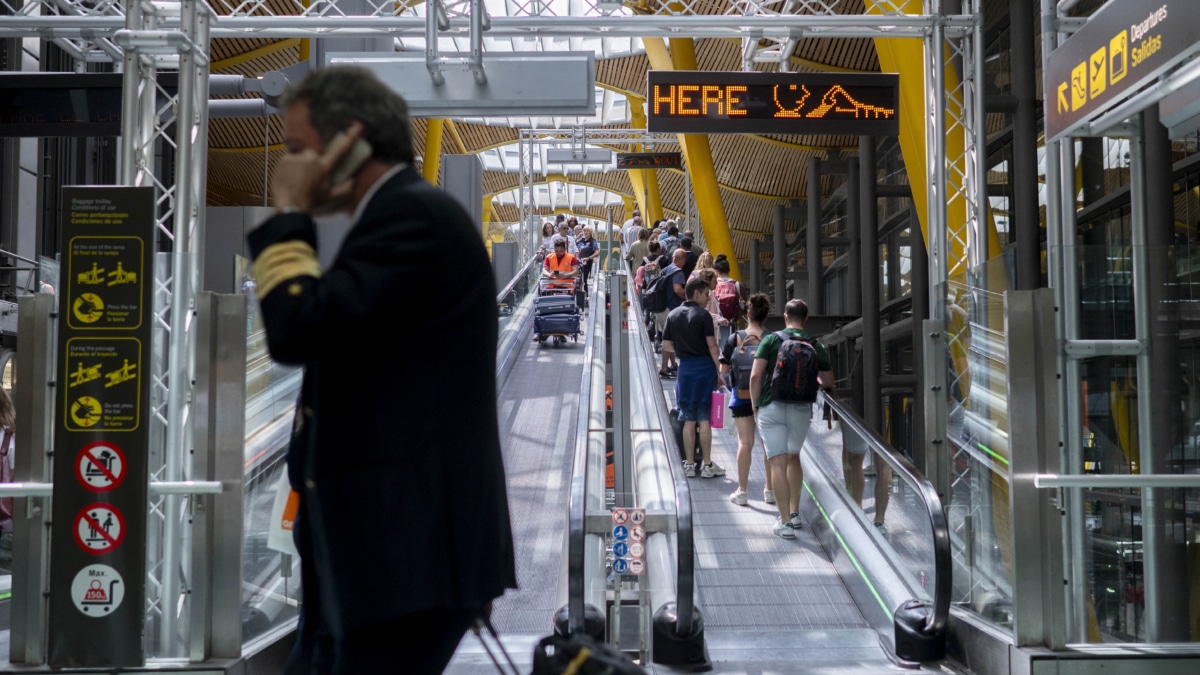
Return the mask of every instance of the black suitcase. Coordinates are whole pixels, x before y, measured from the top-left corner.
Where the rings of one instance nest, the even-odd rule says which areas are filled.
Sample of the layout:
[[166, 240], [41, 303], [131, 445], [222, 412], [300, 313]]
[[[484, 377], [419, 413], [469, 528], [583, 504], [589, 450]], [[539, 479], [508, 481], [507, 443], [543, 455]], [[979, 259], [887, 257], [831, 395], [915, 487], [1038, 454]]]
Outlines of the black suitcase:
[[574, 335], [579, 333], [580, 319], [579, 315], [572, 313], [541, 316], [535, 316], [535, 332], [541, 335], [550, 335], [554, 334], [565, 335]]
[[566, 314], [572, 314], [576, 313], [576, 301], [574, 297], [570, 295], [549, 295], [538, 297], [535, 301], [535, 314], [539, 316]]

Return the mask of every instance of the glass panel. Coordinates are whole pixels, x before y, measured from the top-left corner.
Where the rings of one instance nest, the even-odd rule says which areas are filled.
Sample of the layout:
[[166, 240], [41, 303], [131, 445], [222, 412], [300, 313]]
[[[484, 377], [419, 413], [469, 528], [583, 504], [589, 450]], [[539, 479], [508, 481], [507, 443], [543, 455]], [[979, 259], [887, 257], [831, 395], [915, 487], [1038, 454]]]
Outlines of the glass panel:
[[508, 325], [515, 311], [530, 293], [536, 293], [538, 280], [542, 269], [539, 264], [534, 263], [523, 273], [517, 281], [498, 303], [499, 323], [499, 330], [503, 332]]
[[805, 456], [806, 462], [811, 456], [828, 476], [841, 476], [851, 500], [861, 507], [853, 513], [875, 534], [877, 542], [896, 568], [907, 578], [910, 588], [923, 600], [932, 601], [936, 579], [933, 544], [934, 536], [928, 511], [916, 486], [902, 479], [878, 453], [881, 448], [861, 431], [859, 425], [838, 418], [831, 408], [822, 405], [813, 413], [822, 419], [814, 419], [804, 448], [811, 454]]
[[947, 317], [947, 404], [950, 495], [948, 511], [955, 573], [953, 602], [1005, 628], [1012, 628], [1012, 581], [1010, 577], [1011, 544], [1008, 501], [1008, 470], [1007, 357], [1004, 336], [1003, 291], [1011, 287], [1011, 251], [948, 282], [946, 289]]
[[249, 296], [246, 378], [245, 465], [243, 489], [243, 584], [242, 637], [248, 643], [297, 616], [300, 599], [300, 559], [271, 548], [267, 543], [273, 509], [278, 490], [286, 488], [285, 453], [290, 434], [292, 417], [299, 392], [303, 373], [301, 369], [274, 363], [266, 350], [265, 334], [255, 314], [254, 286], [252, 279], [239, 290]]
[[[1069, 457], [1064, 472], [1098, 475], [1200, 474], [1200, 396], [1200, 273], [1190, 261], [1190, 225], [1177, 234], [1178, 247], [1130, 247], [1126, 241], [1128, 214], [1117, 210], [1091, 225], [1085, 238], [1106, 244], [1065, 248], [1064, 259], [1079, 269], [1079, 334], [1088, 339], [1136, 339], [1134, 265], [1143, 257], [1148, 271], [1149, 339], [1148, 382], [1139, 384], [1139, 356], [1100, 356], [1081, 360], [1079, 381], [1073, 384], [1081, 400], [1082, 423], [1071, 425], [1080, 438], [1081, 454]], [[1080, 581], [1088, 617], [1079, 629], [1089, 642], [1200, 642], [1195, 626], [1200, 607], [1187, 590], [1187, 579], [1196, 579], [1200, 565], [1194, 551], [1200, 538], [1195, 522], [1200, 511], [1200, 489], [1159, 489], [1151, 496], [1136, 488], [1083, 489], [1079, 510], [1069, 522], [1081, 523], [1083, 531], [1068, 538], [1080, 542], [1086, 579]], [[1156, 636], [1146, 629], [1156, 619], [1160, 629]], [[1145, 535], [1152, 529], [1159, 537], [1156, 545]]]

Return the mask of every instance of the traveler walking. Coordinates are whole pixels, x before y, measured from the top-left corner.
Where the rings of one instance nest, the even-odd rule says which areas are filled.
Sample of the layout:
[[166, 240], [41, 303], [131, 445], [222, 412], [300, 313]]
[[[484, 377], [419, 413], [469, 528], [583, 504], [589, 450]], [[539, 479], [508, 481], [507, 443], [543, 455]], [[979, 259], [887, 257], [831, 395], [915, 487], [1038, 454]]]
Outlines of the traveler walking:
[[717, 284], [713, 292], [720, 310], [721, 316], [726, 319], [727, 323], [719, 333], [723, 340], [727, 340], [730, 330], [735, 329], [742, 316], [747, 294], [745, 287], [730, 277], [730, 266], [725, 254], [719, 254], [714, 261], [713, 267], [717, 274]]
[[594, 237], [590, 226], [583, 226], [581, 235], [577, 242], [578, 251], [577, 255], [582, 265], [583, 289], [586, 296], [589, 286], [589, 281], [594, 262], [600, 255], [600, 248], [598, 242]]
[[680, 238], [679, 247], [686, 252], [685, 263], [680, 267], [684, 271], [685, 277], [690, 278], [691, 273], [694, 271], [699, 259], [699, 254], [693, 250], [693, 241], [691, 237], [685, 236]]
[[795, 538], [794, 529], [801, 526], [799, 507], [803, 475], [800, 453], [809, 429], [813, 404], [819, 388], [830, 389], [834, 383], [829, 356], [823, 344], [809, 336], [805, 329], [808, 316], [808, 306], [800, 299], [792, 299], [784, 307], [785, 330], [764, 336], [757, 350], [752, 372], [750, 392], [760, 433], [763, 437], [778, 502], [779, 520], [772, 531], [783, 538]]
[[712, 390], [722, 385], [718, 376], [719, 356], [711, 314], [704, 308], [709, 296], [708, 286], [702, 279], [693, 279], [687, 283], [685, 290], [687, 300], [679, 307], [671, 311], [664, 330], [663, 341], [664, 355], [669, 349], [679, 357], [679, 370], [676, 385], [676, 401], [684, 427], [683, 431], [685, 456], [684, 469], [686, 477], [696, 476], [695, 451], [697, 426], [703, 462], [700, 468], [701, 478], [710, 478], [724, 475], [726, 471], [711, 460], [711, 445], [712, 435], [710, 423]]
[[638, 233], [638, 241], [626, 250], [625, 260], [631, 269], [640, 261], [649, 254], [649, 249], [650, 231], [643, 227]]
[[[730, 378], [732, 394], [730, 403], [731, 415], [734, 421], [738, 438], [737, 461], [738, 488], [730, 497], [732, 502], [739, 505], [748, 505], [747, 493], [749, 473], [752, 463], [752, 455], [757, 436], [754, 413], [750, 392], [750, 381], [757, 348], [766, 332], [764, 325], [770, 309], [769, 298], [764, 294], [756, 294], [749, 299], [748, 328], [733, 333], [722, 346], [721, 374]], [[767, 464], [764, 448], [765, 488], [763, 494], [765, 503], [775, 503], [772, 474]]]

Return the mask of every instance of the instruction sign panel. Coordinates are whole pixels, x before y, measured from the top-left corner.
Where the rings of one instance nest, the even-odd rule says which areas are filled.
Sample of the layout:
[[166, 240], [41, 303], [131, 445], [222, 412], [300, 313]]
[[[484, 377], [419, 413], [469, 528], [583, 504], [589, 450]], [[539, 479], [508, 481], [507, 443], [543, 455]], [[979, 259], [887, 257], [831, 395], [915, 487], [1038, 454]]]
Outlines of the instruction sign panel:
[[68, 340], [64, 355], [66, 363], [67, 380], [62, 388], [64, 427], [70, 430], [133, 432], [140, 427], [140, 400], [142, 372], [142, 341], [134, 337], [114, 337], [97, 338], [83, 337]]
[[613, 526], [611, 533], [614, 542], [612, 546], [613, 562], [613, 572], [622, 575], [641, 575], [644, 570], [644, 562], [645, 546], [642, 542], [645, 536], [644, 524], [646, 517], [645, 508], [614, 508], [611, 515]]
[[[58, 313], [55, 437], [54, 483], [49, 606], [48, 664], [53, 668], [74, 667], [118, 668], [144, 666], [144, 621], [146, 516], [148, 511], [148, 430], [150, 370], [152, 268], [155, 230], [154, 188], [116, 187], [64, 187], [61, 228], [64, 245]], [[126, 593], [140, 601], [123, 603]]]
[[1156, 0], [1149, 2], [1110, 2], [1090, 17], [1084, 27], [1074, 34], [1049, 56], [1044, 75], [1047, 84], [1046, 119], [1046, 135], [1053, 140], [1081, 123], [1094, 120], [1126, 98], [1146, 86], [1200, 49], [1200, 4], [1194, 0]]

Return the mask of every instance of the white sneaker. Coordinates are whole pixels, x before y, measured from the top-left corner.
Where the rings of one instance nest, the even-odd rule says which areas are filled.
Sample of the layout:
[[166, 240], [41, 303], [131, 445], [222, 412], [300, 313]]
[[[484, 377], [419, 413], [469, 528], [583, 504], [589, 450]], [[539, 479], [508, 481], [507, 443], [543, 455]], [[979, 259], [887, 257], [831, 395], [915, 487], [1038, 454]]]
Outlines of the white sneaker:
[[735, 504], [741, 506], [746, 506], [748, 503], [748, 497], [746, 491], [738, 490], [733, 493], [730, 497], [730, 501]]
[[696, 464], [692, 463], [684, 462], [683, 465], [685, 476], [689, 478], [696, 476]]
[[703, 465], [701, 469], [701, 478], [710, 478], [722, 476], [726, 473], [724, 469], [713, 462]]
[[796, 536], [794, 530], [789, 523], [785, 523], [780, 520], [779, 519], [772, 529], [774, 534], [782, 538], [789, 539], [794, 539]]
[[764, 503], [769, 504], [775, 504], [776, 500], [773, 491], [768, 489], [764, 489], [763, 495], [763, 499]]
[[794, 529], [801, 529], [803, 525], [802, 521], [798, 513], [791, 513], [790, 524]]

